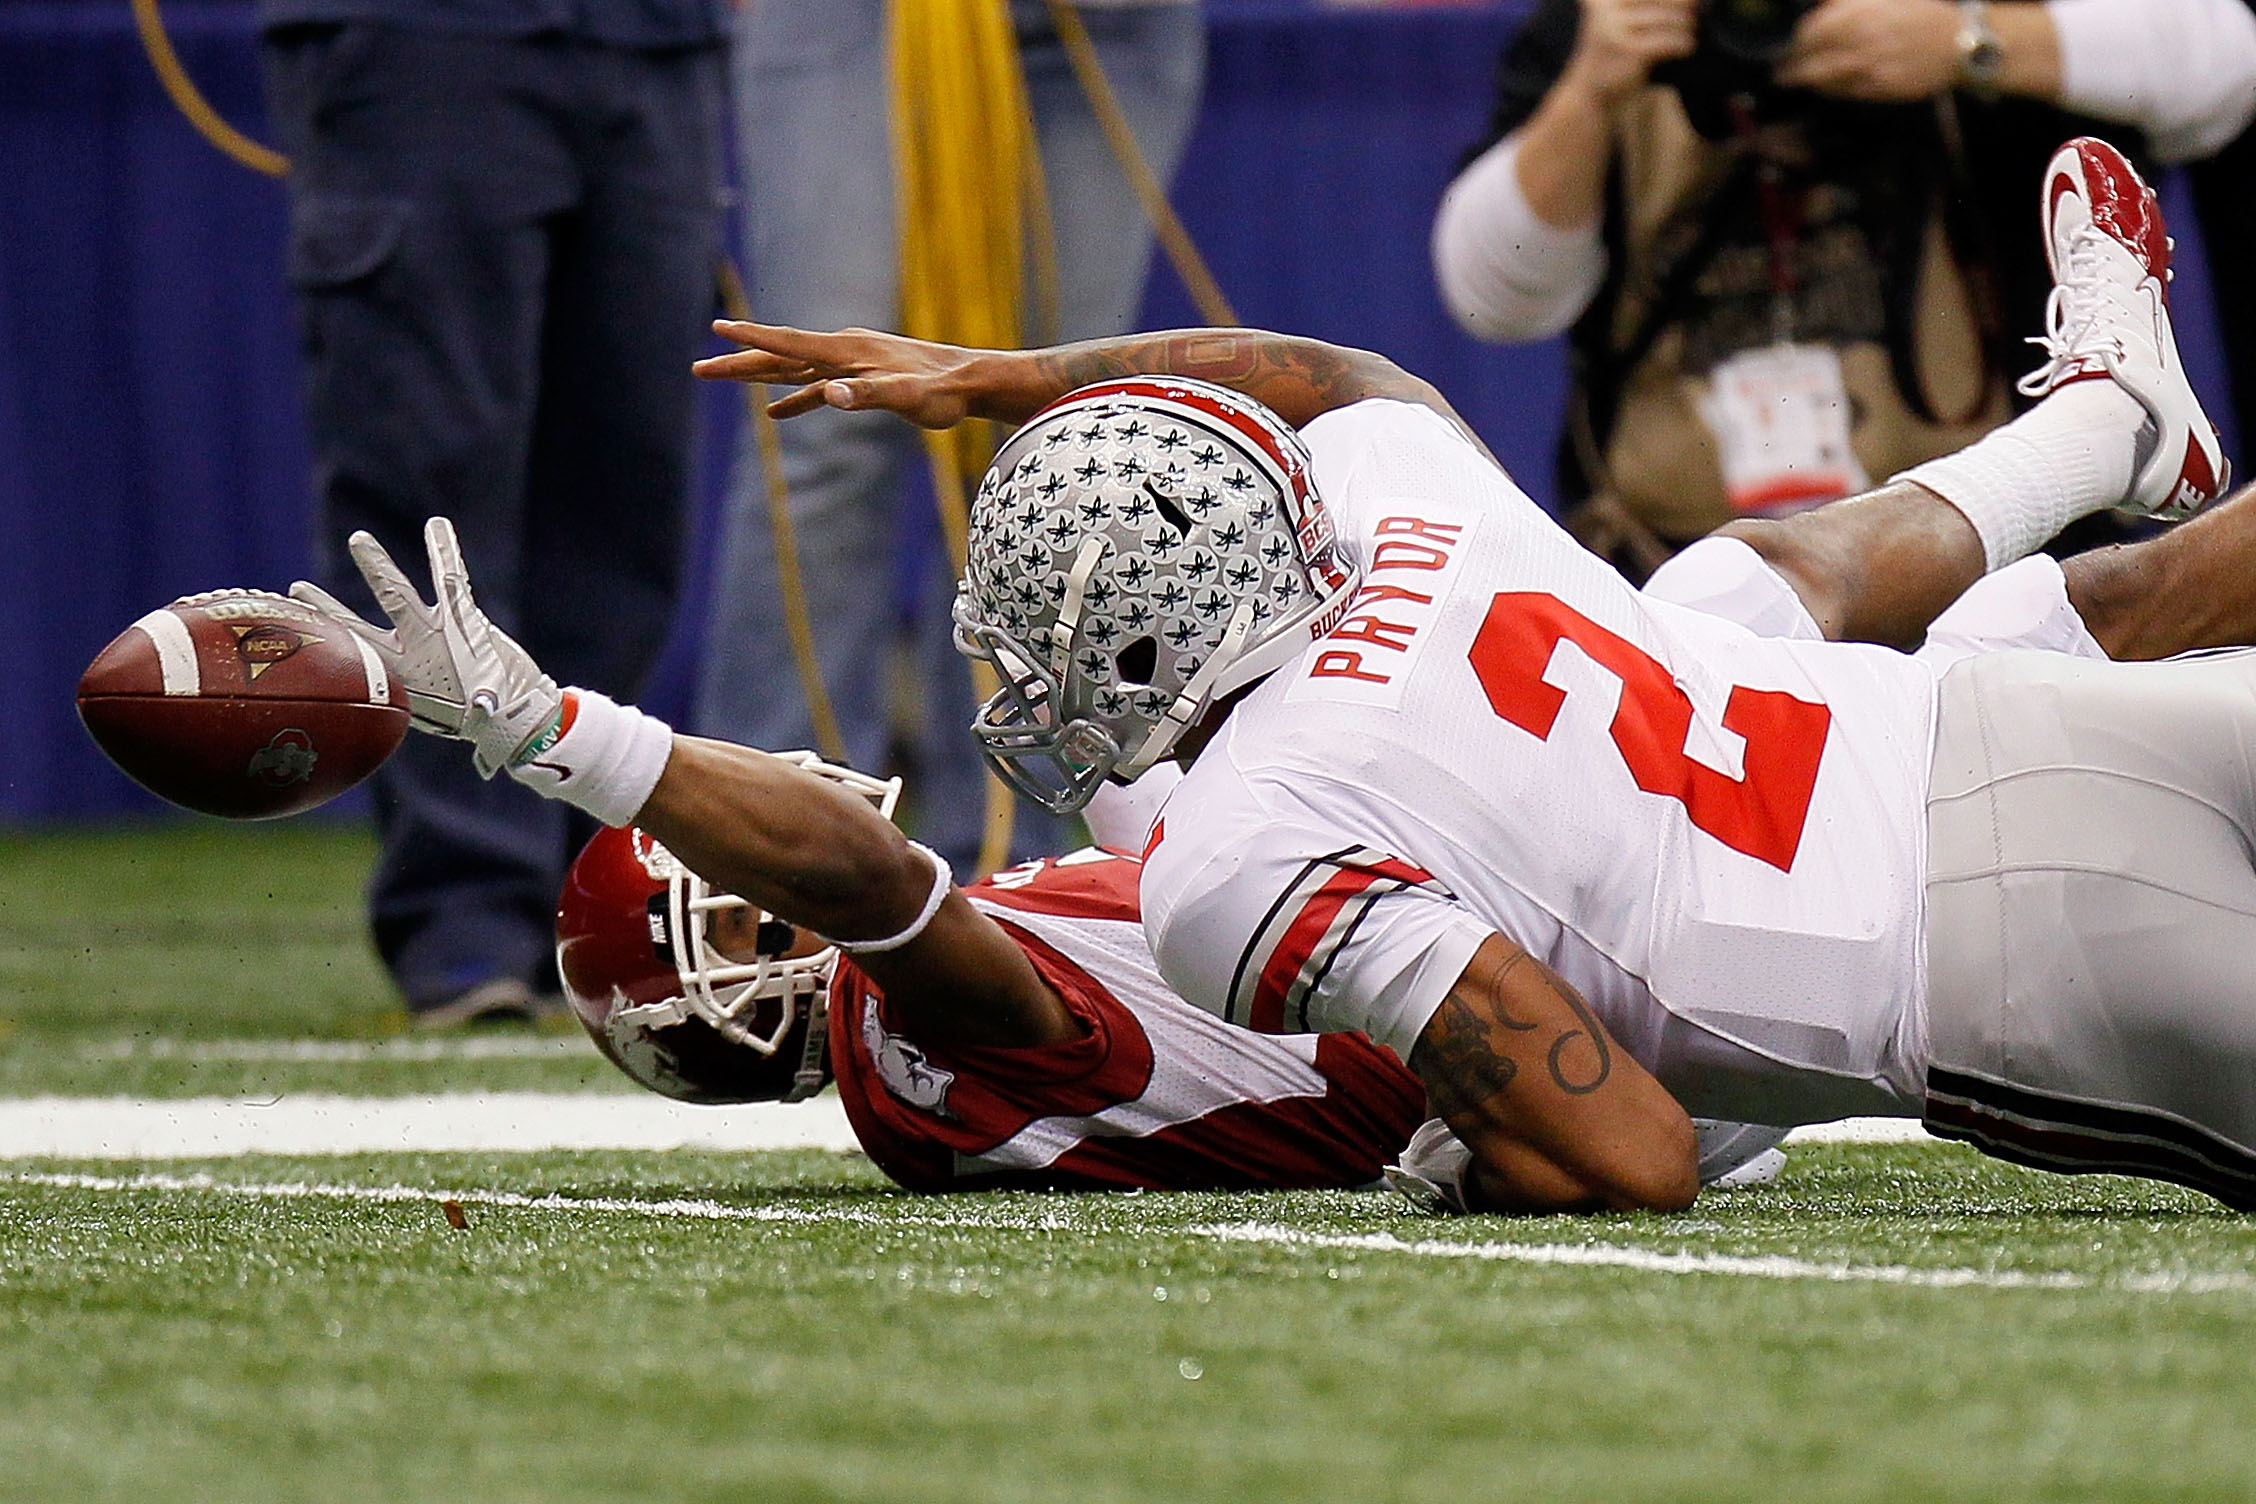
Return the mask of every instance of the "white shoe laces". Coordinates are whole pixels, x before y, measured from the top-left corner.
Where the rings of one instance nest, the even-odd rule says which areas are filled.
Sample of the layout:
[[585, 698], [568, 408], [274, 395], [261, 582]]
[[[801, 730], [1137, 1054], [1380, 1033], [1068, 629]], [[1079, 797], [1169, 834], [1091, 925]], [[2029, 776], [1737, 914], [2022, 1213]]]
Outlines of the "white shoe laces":
[[[2071, 371], [2093, 360], [2112, 375], [2131, 354], [2125, 343], [2125, 332], [2151, 329], [2151, 311], [2135, 292], [2147, 276], [2127, 249], [2098, 227], [2088, 226], [2077, 232], [2071, 244], [2067, 266], [2047, 298], [2045, 334], [2027, 339], [2045, 351], [2047, 362], [2018, 381], [2017, 389], [2025, 395], [2040, 396]], [[2160, 353], [2150, 348], [2139, 353], [2158, 360]]]

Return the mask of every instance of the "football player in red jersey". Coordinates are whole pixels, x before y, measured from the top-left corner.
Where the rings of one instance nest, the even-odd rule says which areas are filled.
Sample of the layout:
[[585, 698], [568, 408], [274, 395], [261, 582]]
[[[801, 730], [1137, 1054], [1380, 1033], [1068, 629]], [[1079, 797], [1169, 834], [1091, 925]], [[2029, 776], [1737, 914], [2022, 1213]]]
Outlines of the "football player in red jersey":
[[[1249, 331], [1195, 331], [1031, 352], [968, 351], [877, 336], [724, 326], [745, 351], [704, 363], [705, 374], [801, 385], [772, 410], [879, 407], [937, 427], [967, 415], [1031, 423], [1002, 448], [974, 509], [958, 639], [1004, 679], [974, 731], [1020, 789], [1062, 811], [1171, 753], [1198, 757], [1147, 855], [1144, 916], [1163, 972], [1187, 999], [1254, 1027], [1359, 1028], [1402, 1051], [1475, 1157], [1465, 1199], [1500, 1209], [1686, 1205], [1697, 1185], [1687, 1106], [1774, 1123], [1889, 1111], [2023, 1163], [2156, 1175], [2256, 1207], [2256, 1018], [2245, 959], [2256, 946], [2256, 787], [2246, 766], [2256, 654], [2156, 665], [2095, 661], [2249, 640], [2250, 593], [2198, 549], [2247, 533], [2247, 501], [2158, 543], [2067, 566], [2004, 567], [2076, 516], [2108, 507], [2184, 517], [2223, 490], [2223, 456], [2179, 365], [2167, 317], [2168, 245], [2152, 195], [2112, 147], [2080, 140], [2048, 167], [2042, 211], [2057, 284], [2032, 411], [1979, 443], [1795, 528], [1744, 528], [1704, 549], [1716, 583], [1771, 593], [1781, 631], [1684, 609], [1707, 589], [1634, 592], [1559, 535], [1428, 388], [1381, 358]], [[1911, 642], [1934, 621], [1917, 656], [1810, 638]], [[2140, 582], [2143, 618], [2111, 615], [2122, 582]]]
[[[574, 865], [559, 911], [559, 963], [568, 997], [600, 1047], [632, 1078], [669, 1095], [710, 1103], [803, 1098], [834, 1079], [858, 1142], [886, 1175], [916, 1192], [982, 1188], [1332, 1188], [1374, 1185], [1424, 1116], [1422, 1089], [1392, 1055], [1356, 1035], [1253, 1037], [1181, 1002], [1160, 982], [1140, 933], [1136, 857], [1095, 848], [1011, 869], [957, 889], [868, 802], [871, 782], [805, 755], [777, 757], [682, 737], [643, 816], [654, 828], [684, 832], [683, 813], [721, 838], [687, 837], [703, 862], [792, 913], [817, 889], [841, 895], [839, 912], [915, 921], [935, 895], [924, 929], [890, 949], [824, 944], [746, 901], [715, 892], [640, 828], [600, 831]], [[699, 784], [720, 795], [682, 797]]]
[[608, 824], [576, 861], [559, 908], [559, 967], [574, 1009], [604, 1052], [642, 1085], [695, 1102], [798, 1100], [835, 1078], [857, 1138], [884, 1172], [908, 1188], [1333, 1188], [1375, 1185], [1425, 1115], [1422, 1089], [1392, 1054], [1355, 1035], [1266, 1038], [1235, 1029], [1175, 998], [1157, 977], [1137, 919], [1137, 857], [1097, 849], [1013, 869], [960, 889], [942, 858], [902, 835], [888, 818], [897, 788], [799, 754], [777, 755], [685, 735], [591, 692], [560, 688], [476, 608], [451, 525], [435, 518], [426, 530], [437, 603], [427, 606], [374, 539], [358, 534], [350, 545], [394, 629], [380, 632], [310, 585], [299, 596], [372, 643], [407, 690], [418, 728], [468, 740], [486, 776], [507, 767], [519, 780]]
[[[774, 754], [677, 734], [640, 712], [552, 682], [476, 609], [451, 526], [436, 518], [426, 531], [438, 603], [427, 606], [374, 541], [356, 538], [353, 552], [395, 627], [379, 632], [310, 585], [299, 596], [373, 644], [409, 692], [419, 728], [471, 741], [480, 768], [500, 769], [607, 822], [574, 864], [559, 907], [559, 967], [570, 1001], [599, 1048], [632, 1079], [666, 1095], [703, 1104], [804, 1099], [834, 1079], [859, 1142], [889, 1177], [918, 1192], [997, 1187], [1200, 1189], [1344, 1188], [1375, 1185], [1425, 1116], [1424, 1090], [1392, 1053], [1355, 1034], [1267, 1036], [1235, 1028], [1179, 1000], [1158, 976], [1139, 926], [1137, 856], [1095, 848], [1010, 869], [958, 889], [944, 863], [889, 822], [898, 786], [830, 765], [809, 753]], [[1704, 1130], [1704, 1172], [1742, 1184], [1776, 1172], [1778, 1131], [1716, 1124]], [[1140, 844], [1149, 815], [1128, 801], [1090, 812], [1098, 835]]]

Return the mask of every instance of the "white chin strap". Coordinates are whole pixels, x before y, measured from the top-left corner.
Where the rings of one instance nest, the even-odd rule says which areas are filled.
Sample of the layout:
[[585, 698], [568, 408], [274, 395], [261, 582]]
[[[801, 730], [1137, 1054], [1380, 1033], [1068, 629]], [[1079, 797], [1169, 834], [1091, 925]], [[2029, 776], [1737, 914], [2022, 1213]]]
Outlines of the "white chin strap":
[[1102, 537], [1090, 536], [1083, 541], [1068, 576], [1065, 599], [1061, 602], [1059, 614], [1049, 631], [1048, 645], [1051, 671], [1061, 685], [1070, 677], [1072, 644], [1078, 631], [1087, 585], [1101, 558], [1105, 545]]

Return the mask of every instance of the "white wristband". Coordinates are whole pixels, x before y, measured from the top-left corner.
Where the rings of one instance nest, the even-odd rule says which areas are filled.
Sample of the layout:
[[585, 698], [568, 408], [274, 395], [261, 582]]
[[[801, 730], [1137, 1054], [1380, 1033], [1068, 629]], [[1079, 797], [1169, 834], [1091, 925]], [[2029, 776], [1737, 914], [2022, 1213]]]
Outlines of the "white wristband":
[[886, 952], [902, 947], [916, 939], [930, 923], [953, 886], [952, 870], [945, 859], [921, 843], [910, 841], [909, 845], [930, 860], [935, 871], [934, 883], [919, 913], [904, 929], [889, 937], [860, 941], [829, 940], [828, 942], [847, 954], [856, 955]]
[[555, 726], [522, 748], [508, 770], [513, 778], [541, 795], [575, 805], [611, 827], [629, 825], [650, 796], [671, 757], [672, 731], [665, 723], [633, 707], [620, 705], [595, 691], [566, 689]]

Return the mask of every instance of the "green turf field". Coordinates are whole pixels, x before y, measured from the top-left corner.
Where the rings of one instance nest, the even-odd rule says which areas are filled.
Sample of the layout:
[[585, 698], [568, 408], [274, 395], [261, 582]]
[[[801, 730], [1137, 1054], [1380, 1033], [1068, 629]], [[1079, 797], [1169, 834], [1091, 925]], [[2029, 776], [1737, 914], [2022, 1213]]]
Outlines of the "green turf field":
[[[2132, 1181], [2041, 1177], [1944, 1146], [1805, 1146], [1774, 1188], [1707, 1197], [1686, 1217], [1426, 1221], [1380, 1195], [903, 1198], [854, 1155], [609, 1154], [241, 1159], [195, 1163], [0, 1162], [0, 1500], [571, 1500], [2183, 1500], [2256, 1496], [2256, 1225], [2192, 1194]], [[316, 830], [0, 841], [0, 1093], [212, 1090], [182, 1056], [122, 1056], [118, 1041], [380, 1040], [388, 1006], [351, 914], [361, 842]], [[231, 1063], [272, 1090], [425, 1090], [495, 1084], [569, 1090], [582, 1069], [561, 1045], [550, 1058]]]
[[[481, 1040], [467, 1052], [449, 1048], [433, 1060], [430, 1041], [413, 1039], [365, 936], [360, 889], [375, 846], [359, 829], [309, 821], [243, 827], [202, 820], [96, 833], [0, 831], [0, 1094], [252, 1095], [311, 1090], [381, 1094], [481, 1088], [503, 1090], [635, 1089], [604, 1065], [569, 1022], [552, 1036]], [[288, 1052], [309, 1042], [316, 1058], [293, 1060]]]
[[[1376, 1195], [898, 1198], [847, 1156], [619, 1156], [229, 1163], [208, 1168], [225, 1183], [327, 1182], [651, 1203], [706, 1197], [746, 1219], [470, 1203], [458, 1233], [431, 1200], [389, 1202], [0, 1182], [1, 1496], [23, 1499], [852, 1499], [856, 1500], [2161, 1499], [2247, 1496], [2256, 1229], [2167, 1190], [2049, 1183], [1950, 1150], [1835, 1148], [1803, 1155], [1778, 1189], [1715, 1197], [1691, 1217], [1425, 1224]], [[1224, 1241], [1208, 1230], [1253, 1224], [1284, 1234], [1714, 1252], [1846, 1266], [1837, 1279], [1553, 1266], [1379, 1249]], [[2032, 1288], [1900, 1285], [1854, 1276], [1875, 1263], [1958, 1277], [2038, 1276]], [[2205, 1294], [2170, 1288], [2221, 1274], [2233, 1283]]]

